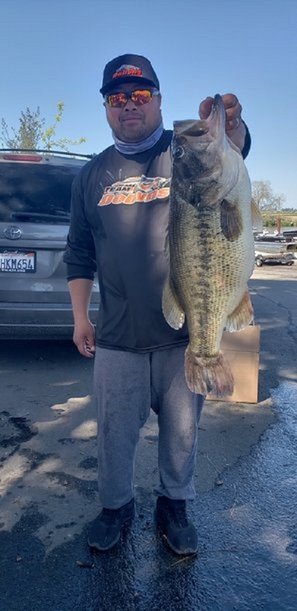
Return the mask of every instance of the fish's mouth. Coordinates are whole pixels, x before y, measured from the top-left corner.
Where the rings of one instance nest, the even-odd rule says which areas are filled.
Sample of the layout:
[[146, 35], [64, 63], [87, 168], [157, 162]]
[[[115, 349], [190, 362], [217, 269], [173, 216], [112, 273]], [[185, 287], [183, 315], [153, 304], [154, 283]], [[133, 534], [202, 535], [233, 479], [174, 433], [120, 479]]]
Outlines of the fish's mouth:
[[184, 136], [186, 138], [200, 138], [202, 142], [208, 142], [213, 138], [217, 138], [220, 133], [225, 132], [225, 109], [222, 98], [220, 94], [215, 94], [213, 105], [210, 113], [207, 119], [187, 120], [174, 121], [174, 131], [176, 136], [180, 137]]
[[207, 124], [207, 120], [181, 120], [179, 121], [174, 121], [174, 131], [176, 136], [188, 138], [189, 137], [194, 137], [194, 138], [202, 136], [208, 133], [209, 129]]
[[214, 101], [211, 112], [209, 116], [206, 120], [208, 122], [212, 124], [214, 123], [217, 124], [225, 130], [225, 109], [224, 104], [222, 98], [220, 94], [215, 94], [214, 99]]

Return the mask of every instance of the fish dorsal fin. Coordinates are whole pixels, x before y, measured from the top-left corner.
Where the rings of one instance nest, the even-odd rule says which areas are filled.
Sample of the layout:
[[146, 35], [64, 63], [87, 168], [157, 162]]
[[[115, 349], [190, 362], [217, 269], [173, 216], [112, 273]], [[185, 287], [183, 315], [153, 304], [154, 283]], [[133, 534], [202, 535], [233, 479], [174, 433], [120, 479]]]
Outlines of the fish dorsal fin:
[[262, 230], [263, 228], [263, 220], [258, 206], [253, 199], [251, 203], [251, 208], [252, 218], [253, 228], [257, 229], [258, 230]]
[[239, 237], [242, 232], [243, 227], [242, 224], [242, 218], [239, 210], [237, 206], [231, 203], [224, 199], [221, 203], [221, 210], [220, 219], [222, 232], [226, 239], [230, 241], [234, 241]]

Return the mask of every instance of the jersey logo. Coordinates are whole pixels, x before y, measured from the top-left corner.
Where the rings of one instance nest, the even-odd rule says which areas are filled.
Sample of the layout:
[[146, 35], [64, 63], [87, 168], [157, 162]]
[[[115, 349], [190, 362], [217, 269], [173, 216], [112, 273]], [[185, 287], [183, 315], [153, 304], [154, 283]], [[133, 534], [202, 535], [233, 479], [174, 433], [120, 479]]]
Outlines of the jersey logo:
[[131, 205], [137, 203], [149, 203], [155, 200], [163, 200], [169, 197], [170, 187], [170, 178], [164, 178], [160, 177], [150, 178], [143, 175], [140, 177], [134, 177], [126, 178], [125, 180], [116, 182], [109, 186], [105, 187], [102, 197], [98, 203], [100, 207], [112, 204], [116, 205], [120, 204]]

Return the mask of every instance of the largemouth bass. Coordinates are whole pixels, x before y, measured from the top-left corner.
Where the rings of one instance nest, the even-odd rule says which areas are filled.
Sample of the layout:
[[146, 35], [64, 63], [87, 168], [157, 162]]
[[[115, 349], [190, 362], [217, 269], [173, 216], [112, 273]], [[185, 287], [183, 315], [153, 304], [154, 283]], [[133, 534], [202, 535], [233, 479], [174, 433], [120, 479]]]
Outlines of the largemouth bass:
[[173, 163], [170, 197], [169, 244], [170, 273], [163, 292], [162, 309], [168, 324], [175, 329], [181, 328], [186, 321], [189, 333], [189, 342], [185, 355], [185, 372], [187, 383], [191, 391], [204, 395], [210, 392], [214, 395], [220, 397], [232, 394], [234, 383], [229, 364], [219, 350], [223, 331], [237, 331], [249, 325], [253, 319], [253, 309], [250, 298], [247, 283], [254, 269], [254, 244], [252, 226], [251, 184], [241, 153], [225, 134], [225, 109], [220, 95], [216, 95], [210, 116], [205, 120], [175, 121], [172, 145]]

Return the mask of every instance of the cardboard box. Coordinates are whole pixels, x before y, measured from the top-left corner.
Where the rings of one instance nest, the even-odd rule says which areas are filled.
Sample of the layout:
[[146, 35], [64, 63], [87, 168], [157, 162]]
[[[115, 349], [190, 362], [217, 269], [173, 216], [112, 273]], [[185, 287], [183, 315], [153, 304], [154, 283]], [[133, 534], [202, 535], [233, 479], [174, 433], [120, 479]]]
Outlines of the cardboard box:
[[224, 332], [221, 344], [221, 350], [229, 361], [234, 378], [234, 393], [228, 397], [218, 398], [211, 395], [206, 396], [207, 400], [212, 400], [230, 402], [257, 403], [258, 399], [259, 356], [260, 348], [260, 326], [254, 325], [237, 332]]

